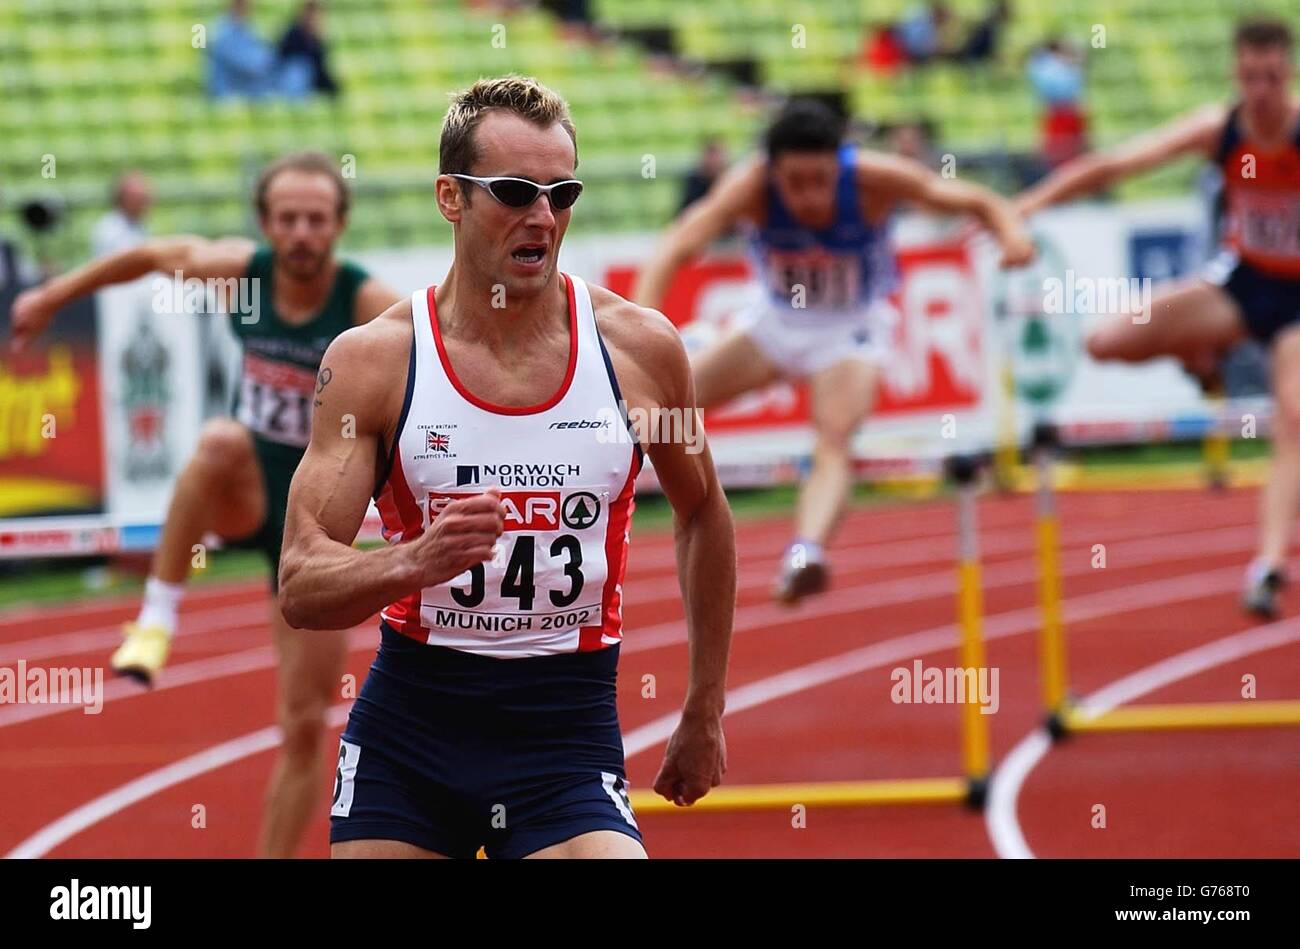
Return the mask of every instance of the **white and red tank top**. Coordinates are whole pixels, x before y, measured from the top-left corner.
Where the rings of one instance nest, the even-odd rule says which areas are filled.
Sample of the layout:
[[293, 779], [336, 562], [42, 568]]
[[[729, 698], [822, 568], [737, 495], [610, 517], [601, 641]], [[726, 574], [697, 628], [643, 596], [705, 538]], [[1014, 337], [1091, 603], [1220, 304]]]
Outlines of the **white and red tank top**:
[[641, 449], [629, 432], [618, 384], [598, 330], [588, 288], [580, 279], [563, 273], [568, 289], [570, 344], [567, 370], [558, 391], [541, 404], [521, 407], [497, 405], [467, 390], [456, 376], [441, 337], [432, 287], [412, 294], [414, 339], [406, 399], [387, 477], [375, 495], [386, 540], [395, 545], [418, 537], [447, 504], [499, 485], [505, 514], [504, 530], [490, 559], [443, 584], [427, 587], [387, 606], [380, 615], [394, 630], [423, 642], [499, 658], [510, 658], [602, 649], [621, 642], [621, 604], [636, 476], [642, 464]]

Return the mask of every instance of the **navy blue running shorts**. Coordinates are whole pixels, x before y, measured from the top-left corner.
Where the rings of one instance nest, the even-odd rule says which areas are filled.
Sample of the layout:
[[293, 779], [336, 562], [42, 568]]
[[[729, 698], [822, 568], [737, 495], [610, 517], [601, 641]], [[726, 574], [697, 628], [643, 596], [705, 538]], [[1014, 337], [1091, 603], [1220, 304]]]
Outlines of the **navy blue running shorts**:
[[1207, 265], [1203, 275], [1207, 281], [1221, 287], [1235, 301], [1250, 336], [1268, 346], [1281, 331], [1300, 321], [1300, 280], [1286, 278], [1265, 273], [1240, 260], [1232, 252], [1222, 252]]
[[398, 840], [451, 857], [473, 858], [481, 845], [489, 858], [517, 858], [594, 830], [611, 830], [642, 840], [628, 797], [616, 699], [617, 646], [589, 652], [501, 660], [415, 641], [381, 623], [382, 643], [341, 738], [331, 812], [331, 843], [368, 839]]

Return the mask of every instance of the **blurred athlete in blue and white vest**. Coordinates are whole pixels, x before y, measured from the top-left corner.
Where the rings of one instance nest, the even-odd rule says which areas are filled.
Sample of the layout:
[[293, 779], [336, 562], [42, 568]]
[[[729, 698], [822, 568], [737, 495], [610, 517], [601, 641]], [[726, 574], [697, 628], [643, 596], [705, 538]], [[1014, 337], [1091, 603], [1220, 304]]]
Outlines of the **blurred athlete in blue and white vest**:
[[1008, 203], [983, 187], [939, 175], [910, 159], [862, 150], [845, 142], [844, 121], [828, 106], [816, 100], [792, 100], [767, 129], [763, 151], [734, 167], [671, 228], [641, 273], [633, 298], [643, 305], [660, 308], [676, 268], [736, 225], [748, 230], [761, 290], [758, 303], [745, 312], [736, 331], [692, 362], [700, 408], [721, 404], [782, 378], [807, 381], [816, 436], [811, 472], [800, 488], [795, 535], [784, 557], [773, 595], [789, 604], [825, 588], [829, 577], [822, 550], [835, 529], [851, 487], [850, 441], [873, 405], [880, 364], [890, 338], [880, 302], [893, 289], [896, 274], [889, 222], [899, 203], [940, 213], [973, 215], [999, 242], [1004, 267], [1020, 266], [1032, 260], [1033, 244]]

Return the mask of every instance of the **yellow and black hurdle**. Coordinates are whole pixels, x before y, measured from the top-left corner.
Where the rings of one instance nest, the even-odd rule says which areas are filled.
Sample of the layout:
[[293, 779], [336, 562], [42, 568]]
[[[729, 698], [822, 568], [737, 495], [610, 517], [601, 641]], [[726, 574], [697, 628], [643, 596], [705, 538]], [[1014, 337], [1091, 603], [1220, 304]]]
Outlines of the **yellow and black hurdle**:
[[[976, 696], [967, 691], [960, 709], [960, 742], [963, 773], [959, 776], [730, 786], [723, 784], [689, 807], [680, 807], [648, 790], [634, 790], [629, 797], [637, 813], [685, 813], [693, 811], [730, 811], [768, 809], [790, 809], [795, 805], [832, 807], [963, 803], [976, 810], [984, 807], [991, 767], [988, 723]], [[986, 661], [982, 629], [983, 599], [979, 556], [976, 500], [979, 474], [988, 460], [985, 456], [963, 455], [949, 458], [945, 464], [945, 474], [955, 489], [957, 501], [958, 592], [956, 606], [959, 634], [959, 659], [964, 669], [982, 669]]]
[[1300, 725], [1300, 700], [1154, 704], [1128, 705], [1100, 713], [1079, 708], [1069, 690], [1067, 643], [1062, 607], [1058, 514], [1053, 488], [1053, 467], [1060, 445], [1057, 429], [1047, 422], [1034, 427], [1032, 449], [1036, 474], [1036, 522], [1038, 589], [1041, 617], [1039, 644], [1040, 678], [1047, 729], [1055, 740], [1073, 733], [1286, 726]]

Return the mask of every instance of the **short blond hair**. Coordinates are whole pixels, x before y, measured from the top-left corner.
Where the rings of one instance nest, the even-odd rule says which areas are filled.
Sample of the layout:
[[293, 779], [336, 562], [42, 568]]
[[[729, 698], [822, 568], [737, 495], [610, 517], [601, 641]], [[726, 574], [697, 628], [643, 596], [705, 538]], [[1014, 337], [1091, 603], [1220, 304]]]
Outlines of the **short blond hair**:
[[562, 97], [533, 78], [511, 74], [505, 76], [480, 79], [467, 89], [451, 94], [451, 104], [441, 128], [439, 167], [440, 174], [469, 174], [479, 156], [473, 133], [486, 114], [494, 109], [514, 113], [544, 129], [558, 122], [569, 134], [574, 144], [576, 165], [576, 131], [566, 102]]

